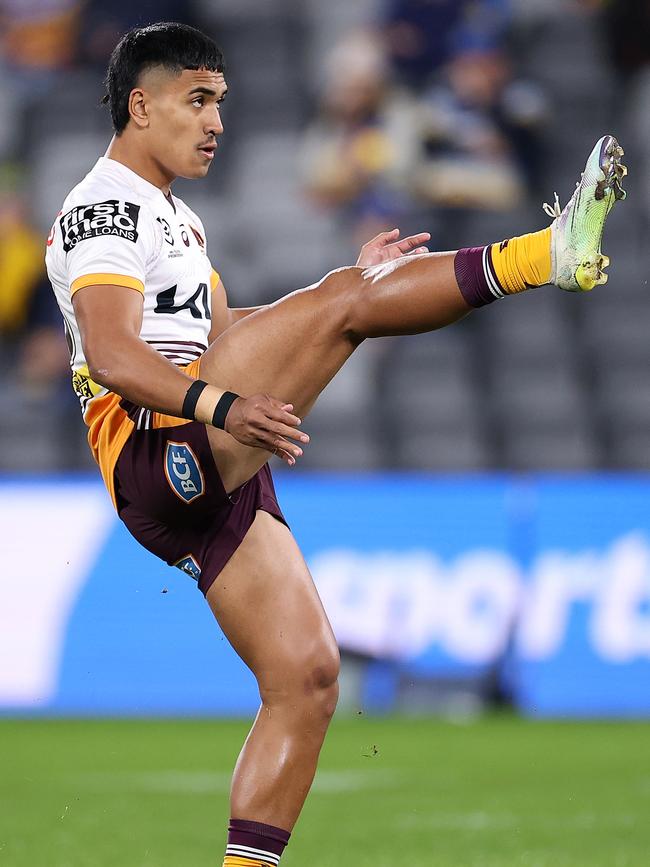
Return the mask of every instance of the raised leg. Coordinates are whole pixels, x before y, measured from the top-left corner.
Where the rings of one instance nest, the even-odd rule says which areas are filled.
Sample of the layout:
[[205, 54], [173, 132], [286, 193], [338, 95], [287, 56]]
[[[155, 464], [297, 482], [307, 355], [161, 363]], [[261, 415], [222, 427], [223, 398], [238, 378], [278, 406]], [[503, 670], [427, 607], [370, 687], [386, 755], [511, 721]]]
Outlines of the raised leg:
[[[367, 337], [414, 333], [436, 329], [456, 321], [472, 308], [550, 281], [568, 291], [587, 291], [607, 279], [602, 270], [610, 261], [600, 252], [604, 224], [615, 201], [626, 197], [621, 185], [627, 171], [621, 160], [624, 152], [614, 137], [606, 134], [593, 147], [573, 195], [562, 211], [558, 202], [544, 210], [555, 218], [550, 228], [482, 248], [408, 257], [370, 268], [344, 268], [327, 275], [319, 284], [295, 293], [241, 321], [227, 331], [206, 351], [201, 368], [203, 377], [246, 395], [267, 391], [291, 403], [302, 417], [360, 341]], [[210, 429], [214, 454], [228, 491], [245, 481], [262, 465], [269, 455], [239, 445], [221, 431]]]
[[[304, 417], [320, 393], [364, 338], [384, 335], [416, 333], [440, 328], [464, 316], [470, 309], [459, 289], [454, 272], [454, 252], [411, 257], [368, 269], [353, 267], [335, 270], [316, 285], [294, 293], [240, 321], [221, 335], [205, 353], [201, 366], [201, 377], [245, 395], [267, 391], [293, 405], [300, 416]], [[243, 447], [221, 430], [209, 429], [215, 459], [227, 490], [233, 490], [253, 475], [269, 458], [268, 452]]]
[[319, 754], [338, 696], [339, 654], [332, 631], [304, 560], [289, 530], [265, 512], [258, 512], [255, 521], [242, 543], [207, 594], [208, 603], [231, 644], [256, 677], [262, 702], [259, 712], [236, 765], [231, 792], [231, 817], [253, 821], [292, 831], [314, 777]]

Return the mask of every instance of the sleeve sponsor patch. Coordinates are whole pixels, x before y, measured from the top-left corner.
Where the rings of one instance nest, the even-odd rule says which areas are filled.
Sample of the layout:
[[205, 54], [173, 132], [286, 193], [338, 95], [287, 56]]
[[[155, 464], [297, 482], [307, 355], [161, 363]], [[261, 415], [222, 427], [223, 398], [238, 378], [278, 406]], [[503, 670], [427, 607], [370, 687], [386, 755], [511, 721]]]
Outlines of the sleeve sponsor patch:
[[64, 252], [68, 252], [80, 242], [94, 237], [115, 236], [135, 243], [138, 238], [137, 228], [140, 206], [133, 203], [115, 199], [93, 204], [76, 206], [59, 219], [62, 235]]

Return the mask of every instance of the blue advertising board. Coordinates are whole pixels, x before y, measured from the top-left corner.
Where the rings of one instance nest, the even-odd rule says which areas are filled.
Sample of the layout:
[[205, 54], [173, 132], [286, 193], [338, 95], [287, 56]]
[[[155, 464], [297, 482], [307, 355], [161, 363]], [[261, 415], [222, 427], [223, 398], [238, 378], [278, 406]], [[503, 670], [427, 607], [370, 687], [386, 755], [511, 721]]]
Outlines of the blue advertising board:
[[[390, 663], [393, 670], [423, 679], [473, 679], [497, 671], [524, 713], [532, 715], [650, 715], [650, 478], [613, 476], [564, 478], [302, 475], [280, 474], [276, 480], [281, 504], [307, 560], [342, 648]], [[95, 481], [6, 481], [0, 484], [0, 711], [8, 713], [103, 714], [251, 714], [259, 703], [254, 679], [226, 641], [191, 578], [157, 561], [131, 538], [112, 512], [105, 490]]]

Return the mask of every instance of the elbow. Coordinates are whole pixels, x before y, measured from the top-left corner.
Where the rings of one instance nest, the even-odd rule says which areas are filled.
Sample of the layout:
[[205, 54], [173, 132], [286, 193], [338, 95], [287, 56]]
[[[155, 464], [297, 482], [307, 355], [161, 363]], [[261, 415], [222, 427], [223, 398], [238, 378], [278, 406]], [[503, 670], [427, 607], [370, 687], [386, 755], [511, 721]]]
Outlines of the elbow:
[[111, 391], [116, 391], [118, 384], [117, 378], [113, 374], [110, 367], [101, 361], [92, 364], [89, 360], [88, 365], [90, 379], [97, 384]]
[[110, 373], [110, 369], [99, 365], [88, 363], [88, 366], [90, 378], [93, 382], [111, 391], [115, 391], [115, 383], [113, 378]]
[[113, 348], [109, 346], [93, 345], [95, 346], [84, 346], [84, 351], [91, 380], [99, 385], [112, 391], [119, 392], [122, 378], [121, 370], [122, 366], [118, 352]]

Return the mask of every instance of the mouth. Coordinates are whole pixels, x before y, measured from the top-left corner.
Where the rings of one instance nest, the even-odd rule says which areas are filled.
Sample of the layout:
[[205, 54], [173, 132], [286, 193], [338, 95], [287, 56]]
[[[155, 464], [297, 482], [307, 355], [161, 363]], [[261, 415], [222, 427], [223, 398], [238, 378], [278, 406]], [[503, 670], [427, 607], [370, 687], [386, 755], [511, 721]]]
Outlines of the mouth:
[[206, 159], [211, 160], [214, 158], [215, 152], [217, 148], [217, 144], [215, 143], [199, 147], [198, 150], [202, 153]]

